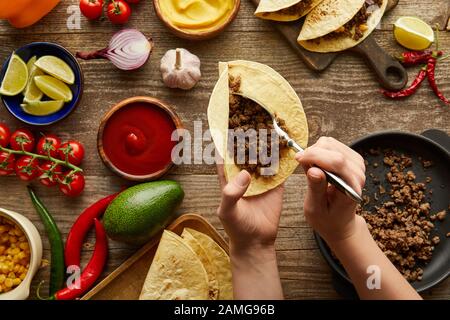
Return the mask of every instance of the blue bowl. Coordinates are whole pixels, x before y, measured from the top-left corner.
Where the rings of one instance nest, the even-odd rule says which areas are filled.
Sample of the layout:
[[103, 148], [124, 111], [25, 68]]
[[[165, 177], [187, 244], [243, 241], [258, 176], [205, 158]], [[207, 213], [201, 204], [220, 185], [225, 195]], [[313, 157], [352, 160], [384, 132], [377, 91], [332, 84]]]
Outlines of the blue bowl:
[[[75, 80], [74, 84], [69, 86], [71, 89], [73, 94], [73, 98], [71, 102], [65, 104], [62, 109], [55, 113], [45, 116], [35, 116], [25, 113], [20, 106], [23, 100], [23, 95], [21, 94], [14, 96], [1, 96], [3, 102], [9, 112], [18, 119], [30, 125], [48, 125], [61, 120], [68, 116], [77, 106], [81, 97], [83, 89], [83, 81], [82, 70], [75, 57], [67, 50], [58, 44], [46, 42], [36, 42], [25, 45], [14, 52], [26, 62], [35, 55], [38, 58], [42, 56], [49, 55], [55, 56], [66, 62], [71, 68], [75, 75]], [[0, 73], [0, 82], [3, 81], [11, 55], [9, 56], [4, 63]]]

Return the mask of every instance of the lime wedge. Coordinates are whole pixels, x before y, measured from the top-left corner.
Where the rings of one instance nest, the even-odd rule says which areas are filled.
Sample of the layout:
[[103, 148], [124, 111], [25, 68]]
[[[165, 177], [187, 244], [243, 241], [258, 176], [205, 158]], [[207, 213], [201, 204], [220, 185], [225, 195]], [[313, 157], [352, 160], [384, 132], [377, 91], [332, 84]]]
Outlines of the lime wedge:
[[406, 16], [404, 17], [400, 17], [394, 24], [394, 36], [398, 43], [403, 46], [409, 49], [414, 50], [423, 50], [429, 47], [434, 41], [434, 33], [432, 28], [427, 23], [416, 17], [410, 17]]
[[62, 100], [65, 102], [70, 102], [73, 97], [71, 89], [63, 82], [51, 76], [45, 75], [42, 75], [34, 77], [34, 82], [39, 89], [46, 95], [52, 99], [57, 100]]
[[26, 101], [26, 103], [22, 104], [21, 105], [21, 106], [26, 113], [36, 116], [44, 116], [55, 113], [56, 112], [60, 110], [64, 105], [64, 101], [59, 100], [61, 101]]
[[38, 59], [35, 63], [36, 66], [46, 73], [68, 84], [73, 84], [75, 80], [74, 72], [73, 71], [68, 64], [61, 59], [57, 57], [48, 55], [49, 56], [44, 56]]
[[43, 75], [43, 72], [34, 65], [34, 61], [35, 62], [37, 58], [34, 55], [27, 63], [28, 75], [29, 75], [27, 84], [23, 92], [24, 96], [24, 100], [35, 101], [33, 100], [38, 100], [42, 99], [43, 94], [41, 90], [39, 90], [39, 89], [34, 82], [34, 77], [36, 76]]
[[10, 60], [2, 83], [0, 89], [0, 94], [8, 96], [14, 96], [22, 92], [25, 88], [27, 84], [28, 76], [28, 71], [27, 66], [23, 60], [17, 55], [13, 53]]

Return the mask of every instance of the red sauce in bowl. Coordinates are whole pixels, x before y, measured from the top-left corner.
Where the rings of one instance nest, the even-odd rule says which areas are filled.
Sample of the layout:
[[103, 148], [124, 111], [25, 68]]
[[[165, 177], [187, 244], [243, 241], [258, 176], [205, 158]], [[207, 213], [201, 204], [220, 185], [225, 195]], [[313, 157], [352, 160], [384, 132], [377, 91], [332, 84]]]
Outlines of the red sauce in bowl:
[[130, 175], [141, 176], [148, 175], [163, 170], [172, 162], [171, 157], [171, 152], [177, 141], [171, 141], [172, 132], [177, 129], [175, 124], [169, 113], [158, 106], [147, 102], [141, 102], [137, 101], [124, 106], [113, 113], [107, 121], [104, 128], [102, 138], [104, 153], [109, 160], [116, 168], [125, 173]]

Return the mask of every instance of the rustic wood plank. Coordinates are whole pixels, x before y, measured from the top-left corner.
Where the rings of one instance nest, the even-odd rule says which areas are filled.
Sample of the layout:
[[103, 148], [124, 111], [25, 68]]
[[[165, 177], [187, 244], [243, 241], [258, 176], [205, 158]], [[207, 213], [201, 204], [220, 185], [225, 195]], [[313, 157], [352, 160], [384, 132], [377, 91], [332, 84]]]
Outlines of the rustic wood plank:
[[[152, 59], [143, 69], [133, 73], [124, 73], [116, 69], [106, 61], [94, 61], [82, 62], [85, 77], [86, 87], [81, 103], [70, 117], [45, 129], [49, 131], [56, 130], [64, 139], [70, 136], [84, 142], [90, 141], [96, 132], [100, 119], [112, 105], [125, 98], [135, 95], [152, 95], [167, 101], [180, 115], [188, 129], [193, 133], [193, 121], [198, 120], [203, 121], [203, 129], [207, 129], [206, 110], [210, 93], [217, 78], [217, 60], [225, 61], [238, 58], [253, 59], [256, 55], [258, 61], [269, 64], [287, 78], [301, 98], [309, 121], [310, 144], [323, 135], [329, 135], [348, 143], [368, 132], [390, 129], [397, 129], [419, 133], [431, 127], [448, 131], [447, 112], [426, 83], [413, 97], [400, 101], [387, 100], [379, 94], [375, 78], [360, 57], [352, 55], [339, 56], [335, 63], [322, 74], [317, 74], [304, 67], [295, 54], [274, 33], [247, 33], [245, 45], [239, 43], [239, 52], [234, 51], [235, 46], [222, 50], [222, 41], [214, 40], [206, 45], [192, 45], [188, 47], [202, 58], [203, 78], [195, 89], [189, 92], [167, 89], [162, 84], [159, 71], [159, 57], [174, 45], [161, 35], [155, 38], [156, 47]], [[87, 143], [88, 152], [84, 166], [89, 175], [113, 175], [103, 165], [97, 156], [95, 144]], [[75, 40], [59, 39], [62, 44], [74, 52], [85, 43], [90, 43], [88, 49], [93, 49], [95, 41], [99, 36], [92, 34], [81, 34]], [[4, 59], [13, 49], [28, 42], [39, 40], [39, 35], [21, 37], [18, 41], [7, 42], [8, 37], [0, 37], [0, 41], [6, 43], [0, 50], [0, 59]], [[444, 76], [450, 65], [450, 60], [444, 60], [439, 65], [437, 71], [437, 80], [445, 95], [450, 96], [450, 78]], [[214, 173], [214, 167], [195, 165], [176, 168], [173, 172], [177, 174], [204, 173]], [[376, 37], [381, 45], [393, 54], [402, 50], [395, 44], [389, 33], [384, 32]], [[14, 127], [23, 126], [4, 109], [0, 108], [0, 120], [6, 121]], [[442, 50], [450, 52], [450, 33], [441, 33]], [[278, 46], [284, 59], [274, 56], [272, 48]], [[46, 35], [47, 40], [58, 41], [58, 35]], [[409, 74], [412, 79], [418, 68], [411, 68]], [[266, 42], [266, 46], [258, 46], [261, 41]], [[77, 123], [77, 131], [73, 130], [73, 123]], [[106, 43], [108, 36], [101, 36]], [[210, 52], [218, 52], [213, 58]], [[422, 117], [425, 109], [428, 117]]]
[[[107, 18], [92, 22], [81, 16], [81, 20], [80, 29], [73, 29], [68, 27], [68, 20], [72, 13], [72, 6], [78, 7], [79, 0], [63, 0], [53, 11], [34, 26], [24, 29], [14, 29], [5, 21], [0, 21], [0, 28], [3, 34], [20, 34], [18, 35], [48, 33], [53, 34], [58, 33], [62, 34], [71, 33], [105, 33], [110, 34], [115, 30], [119, 30], [121, 26], [112, 26]], [[400, 1], [397, 7], [391, 12], [387, 13], [380, 26], [381, 30], [392, 30], [392, 23], [400, 16], [411, 15], [420, 17], [429, 24], [439, 23], [441, 28], [444, 29], [448, 18], [449, 4], [447, 0], [424, 0], [422, 1]], [[273, 30], [271, 26], [264, 21], [253, 16], [255, 8], [250, 0], [242, 0], [240, 10], [236, 19], [230, 27], [224, 33], [243, 32], [256, 32]], [[143, 31], [158, 31], [164, 29], [163, 25], [157, 17], [150, 0], [148, 0], [132, 6], [132, 15], [127, 25], [129, 27], [138, 28]]]

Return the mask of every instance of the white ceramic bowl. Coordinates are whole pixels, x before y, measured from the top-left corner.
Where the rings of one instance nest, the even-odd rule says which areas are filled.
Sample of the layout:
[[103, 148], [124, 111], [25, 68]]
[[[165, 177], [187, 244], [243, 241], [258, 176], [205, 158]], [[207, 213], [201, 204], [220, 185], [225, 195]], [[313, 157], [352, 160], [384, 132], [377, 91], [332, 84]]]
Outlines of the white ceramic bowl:
[[40, 266], [42, 258], [42, 240], [37, 229], [29, 219], [22, 215], [12, 211], [0, 208], [0, 215], [16, 223], [23, 231], [27, 238], [30, 248], [30, 265], [26, 276], [20, 285], [7, 293], [0, 293], [0, 300], [23, 300], [29, 297], [31, 282], [33, 278]]

